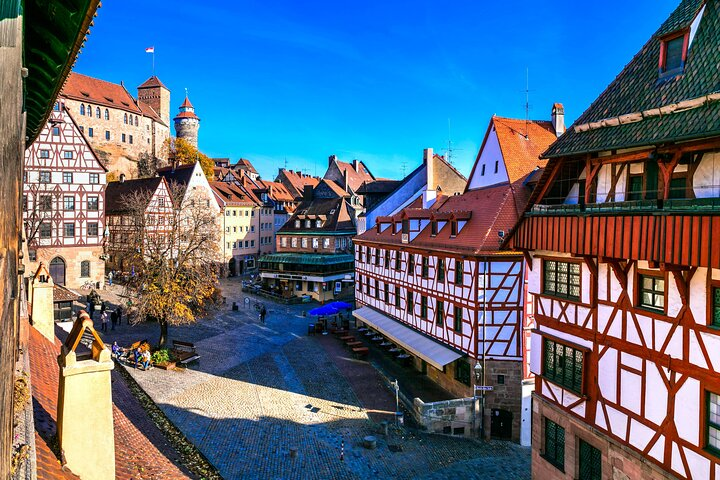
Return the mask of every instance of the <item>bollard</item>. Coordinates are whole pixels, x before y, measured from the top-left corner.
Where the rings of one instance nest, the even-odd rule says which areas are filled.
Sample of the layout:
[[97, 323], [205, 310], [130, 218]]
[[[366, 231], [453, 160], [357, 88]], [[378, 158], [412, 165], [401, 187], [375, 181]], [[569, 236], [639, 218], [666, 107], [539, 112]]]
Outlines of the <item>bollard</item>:
[[381, 423], [382, 428], [383, 426], [384, 435], [387, 437], [389, 433], [389, 425], [387, 421], [385, 420], [384, 419]]

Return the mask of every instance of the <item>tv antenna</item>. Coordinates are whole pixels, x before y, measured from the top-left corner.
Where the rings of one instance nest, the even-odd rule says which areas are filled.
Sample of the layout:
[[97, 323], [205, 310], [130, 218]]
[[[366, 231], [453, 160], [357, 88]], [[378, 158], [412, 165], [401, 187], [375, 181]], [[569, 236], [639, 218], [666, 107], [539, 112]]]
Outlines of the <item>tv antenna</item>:
[[529, 96], [530, 91], [529, 86], [529, 68], [526, 67], [526, 87], [524, 91], [525, 95], [525, 106], [524, 104], [525, 112], [525, 137], [527, 140], [529, 133], [529, 109], [530, 111]]
[[453, 153], [456, 151], [461, 151], [464, 149], [461, 149], [453, 148], [453, 144], [451, 138], [451, 133], [450, 118], [448, 118], [448, 138], [446, 154], [447, 160], [449, 164], [453, 165]]

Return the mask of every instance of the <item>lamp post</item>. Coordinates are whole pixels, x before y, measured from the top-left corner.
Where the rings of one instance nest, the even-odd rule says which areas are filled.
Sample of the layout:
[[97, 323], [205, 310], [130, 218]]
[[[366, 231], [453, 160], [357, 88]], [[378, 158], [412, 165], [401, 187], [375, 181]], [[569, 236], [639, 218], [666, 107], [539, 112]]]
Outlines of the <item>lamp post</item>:
[[[474, 397], [477, 398], [477, 392], [479, 384], [484, 386], [484, 380], [481, 384], [484, 376], [484, 369], [479, 360], [478, 360], [473, 368], [474, 372], [475, 382], [475, 388]], [[484, 430], [484, 389], [480, 389], [480, 411], [481, 415], [480, 434], [481, 438], [485, 439]]]

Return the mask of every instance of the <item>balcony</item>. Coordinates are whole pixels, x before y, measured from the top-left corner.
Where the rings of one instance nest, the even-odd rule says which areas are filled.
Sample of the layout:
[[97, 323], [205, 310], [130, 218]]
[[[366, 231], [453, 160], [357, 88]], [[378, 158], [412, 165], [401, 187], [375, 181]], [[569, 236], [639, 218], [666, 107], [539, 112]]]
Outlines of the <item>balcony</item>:
[[580, 215], [607, 215], [668, 214], [672, 213], [687, 214], [720, 214], [720, 198], [681, 198], [683, 199], [651, 200], [643, 200], [581, 204], [564, 204], [546, 205], [542, 204], [534, 205], [526, 215], [545, 216]]

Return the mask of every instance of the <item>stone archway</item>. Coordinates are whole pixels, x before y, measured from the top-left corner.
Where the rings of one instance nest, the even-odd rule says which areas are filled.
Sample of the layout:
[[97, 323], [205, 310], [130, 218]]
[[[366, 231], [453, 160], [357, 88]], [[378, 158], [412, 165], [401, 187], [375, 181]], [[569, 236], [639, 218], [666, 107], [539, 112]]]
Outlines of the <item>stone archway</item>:
[[236, 268], [236, 259], [233, 257], [228, 263], [228, 273], [230, 277], [236, 276], [237, 271]]

